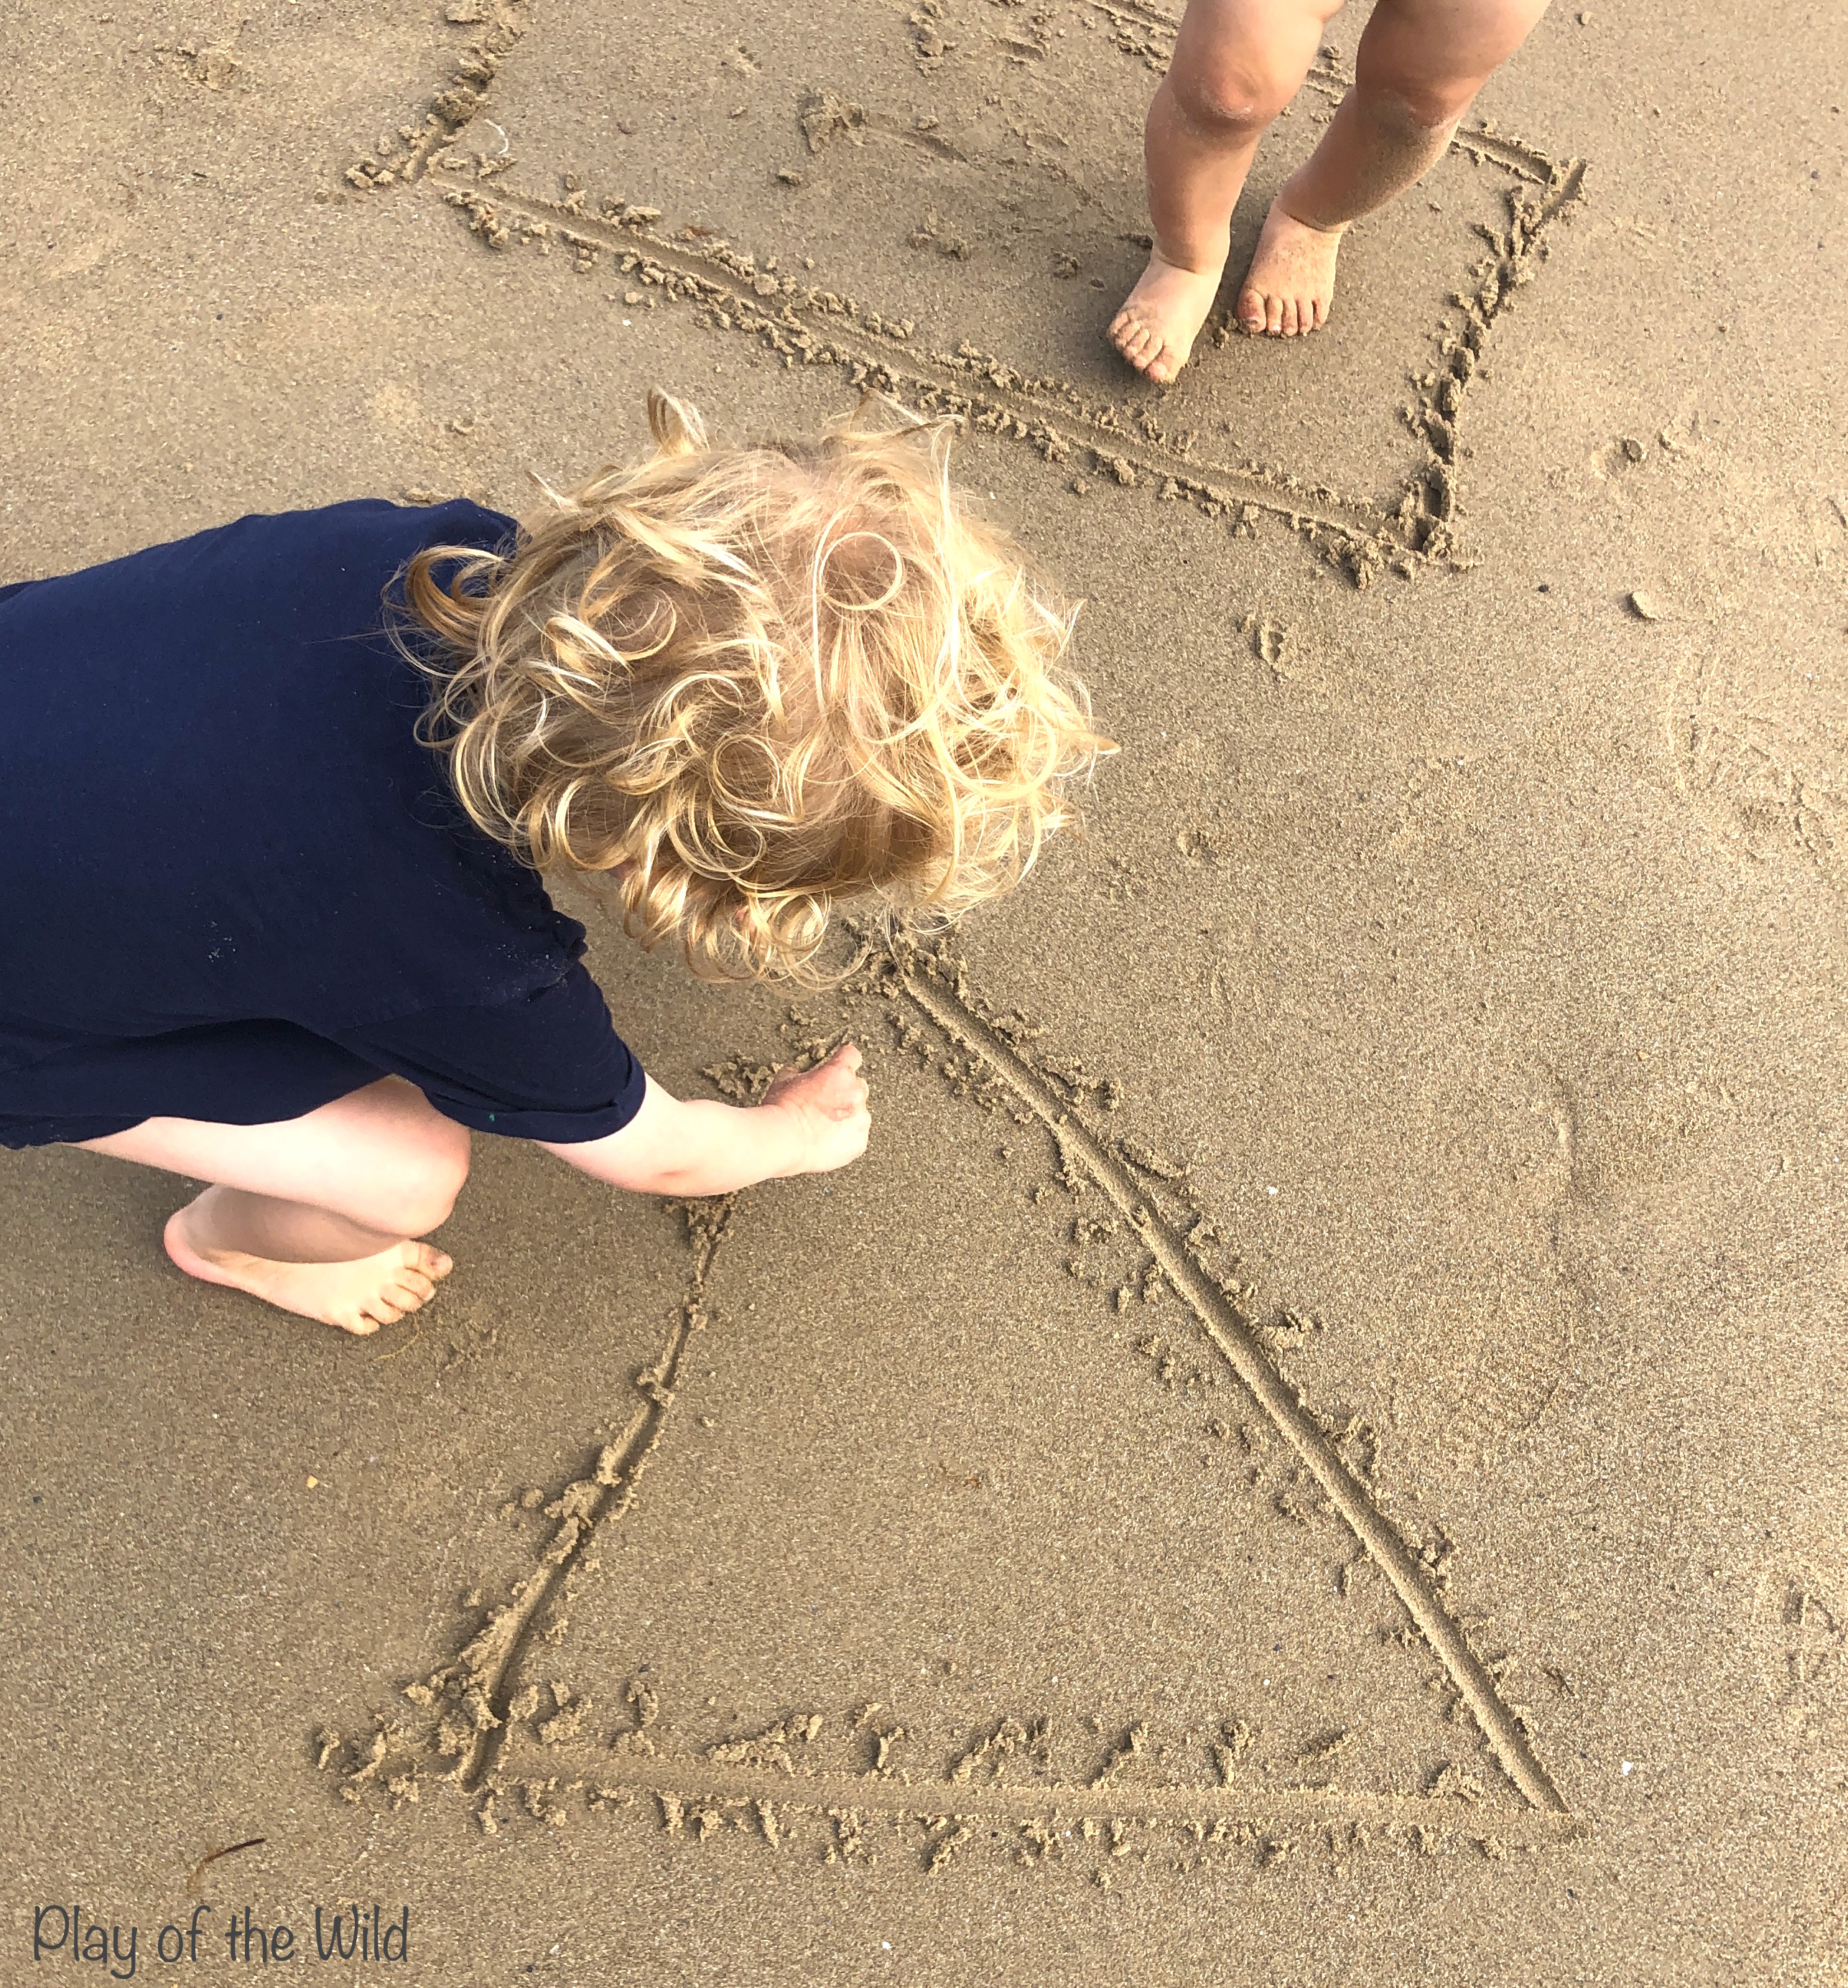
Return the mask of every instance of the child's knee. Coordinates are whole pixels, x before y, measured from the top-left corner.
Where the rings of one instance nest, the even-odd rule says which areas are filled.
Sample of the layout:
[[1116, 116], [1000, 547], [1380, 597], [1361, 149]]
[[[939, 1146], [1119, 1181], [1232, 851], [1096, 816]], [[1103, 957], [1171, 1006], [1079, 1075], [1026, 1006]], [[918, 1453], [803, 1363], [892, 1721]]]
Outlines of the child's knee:
[[389, 1182], [362, 1218], [381, 1231], [409, 1237], [424, 1235], [446, 1222], [469, 1173], [471, 1151], [468, 1130], [451, 1121], [432, 1116], [434, 1121], [421, 1129], [418, 1140], [393, 1163]]
[[1356, 50], [1356, 86], [1377, 110], [1409, 127], [1429, 133], [1454, 123], [1461, 117], [1495, 68], [1520, 39], [1519, 32], [1446, 39], [1442, 24], [1414, 0], [1385, 0], [1372, 18]]
[[1436, 132], [1458, 122], [1474, 100], [1486, 78], [1367, 75], [1363, 72], [1359, 79], [1360, 86], [1390, 117], [1421, 132]]
[[1461, 18], [1440, 0], [1379, 0], [1356, 52], [1356, 76], [1358, 89], [1424, 131], [1434, 131], [1458, 121], [1490, 76], [1519, 46], [1546, 10], [1546, 0], [1480, 0]]
[[1213, 55], [1171, 70], [1169, 80], [1177, 104], [1191, 123], [1228, 142], [1243, 142], [1257, 138], [1287, 106], [1302, 80], [1301, 74], [1287, 74], [1251, 50]]

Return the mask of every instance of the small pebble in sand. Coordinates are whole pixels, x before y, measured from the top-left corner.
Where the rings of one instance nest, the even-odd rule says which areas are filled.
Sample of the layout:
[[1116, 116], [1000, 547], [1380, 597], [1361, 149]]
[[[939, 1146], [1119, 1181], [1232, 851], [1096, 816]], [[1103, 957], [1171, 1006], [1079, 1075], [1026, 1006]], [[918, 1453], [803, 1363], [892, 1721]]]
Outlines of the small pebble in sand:
[[1628, 597], [1628, 605], [1633, 614], [1640, 619], [1653, 621], [1664, 618], [1664, 607], [1660, 597], [1649, 591], [1640, 589], [1633, 591]]

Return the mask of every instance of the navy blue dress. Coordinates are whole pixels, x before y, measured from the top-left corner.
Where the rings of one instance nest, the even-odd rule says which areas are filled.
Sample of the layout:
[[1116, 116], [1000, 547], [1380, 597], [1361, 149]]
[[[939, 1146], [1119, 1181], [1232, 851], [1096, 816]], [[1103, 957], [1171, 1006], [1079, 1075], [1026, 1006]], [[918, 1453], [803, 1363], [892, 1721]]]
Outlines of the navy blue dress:
[[252, 517], [79, 573], [0, 589], [0, 1144], [18, 1147], [99, 1137], [160, 1115], [247, 1124], [292, 1118], [394, 1072], [417, 1084], [439, 1111], [471, 1128], [567, 1143], [618, 1131], [640, 1107], [644, 1080], [582, 962], [583, 927], [554, 909], [537, 874], [470, 824], [415, 729], [427, 686], [385, 635], [387, 595], [414, 553], [440, 543], [490, 549], [512, 536], [512, 520], [465, 501], [415, 509], [367, 499], [295, 514]]

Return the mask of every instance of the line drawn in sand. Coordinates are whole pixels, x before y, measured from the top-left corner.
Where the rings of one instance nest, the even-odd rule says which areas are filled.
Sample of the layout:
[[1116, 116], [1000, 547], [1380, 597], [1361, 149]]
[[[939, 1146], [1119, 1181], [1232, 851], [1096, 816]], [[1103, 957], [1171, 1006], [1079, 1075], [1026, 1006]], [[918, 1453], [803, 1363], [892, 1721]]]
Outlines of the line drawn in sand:
[[[1026, 1048], [1024, 1029], [982, 1000], [949, 948], [900, 938], [869, 943], [843, 984], [843, 1019], [863, 1025], [869, 1005], [906, 1010], [943, 1039], [951, 1090], [1044, 1129], [1069, 1192], [1096, 1191], [1110, 1204], [1353, 1541], [1390, 1585], [1410, 1624], [1394, 1640], [1429, 1651], [1454, 1692], [1453, 1715], [1474, 1725], [1522, 1801], [1519, 1810], [1471, 1813], [1484, 1794], [1479, 1778], [1447, 1763], [1420, 1793], [1373, 1793], [1316, 1780], [1288, 1786], [1242, 1768], [1251, 1735], [1227, 1729], [1215, 1785], [1121, 1783], [1117, 1776], [1142, 1753], [1146, 1730], [1136, 1726], [1085, 1779], [1056, 1778], [1043, 1733], [1005, 1719], [941, 1777], [910, 1779], [890, 1756], [900, 1730], [872, 1731], [873, 1750], [859, 1770], [824, 1765], [809, 1750], [824, 1722], [819, 1714], [792, 1714], [760, 1733], [677, 1754], [665, 1747], [655, 1692], [638, 1679], [627, 1685], [628, 1724], [613, 1736], [598, 1729], [593, 1706], [561, 1676], [574, 1587], [600, 1565], [599, 1535], [633, 1509], [643, 1473], [665, 1434], [690, 1339], [711, 1324], [707, 1285], [736, 1201], [683, 1204], [693, 1260], [688, 1291], [656, 1360], [635, 1378], [636, 1401], [623, 1430], [544, 1509], [554, 1530], [531, 1571], [447, 1665], [404, 1688], [410, 1715], [373, 1714], [373, 1730], [354, 1738], [323, 1728], [317, 1764], [336, 1773], [343, 1797], [416, 1802], [424, 1786], [444, 1783], [472, 1797], [484, 1830], [493, 1834], [520, 1813], [558, 1827], [575, 1805], [603, 1811], [654, 1801], [663, 1827], [703, 1840], [722, 1827], [744, 1830], [776, 1846], [819, 1825], [829, 1861], [870, 1855], [865, 1832], [877, 1824], [936, 1870], [982, 1833], [1032, 1862], [1073, 1840], [1110, 1856], [1181, 1840], [1182, 1857], [1252, 1855], [1262, 1868], [1300, 1830], [1319, 1832], [1336, 1855], [1368, 1845], [1422, 1851], [1472, 1843], [1486, 1855], [1559, 1844], [1585, 1834], [1534, 1748], [1530, 1712], [1503, 1696], [1504, 1658], [1484, 1656], [1444, 1598], [1450, 1543], [1418, 1545], [1387, 1514], [1343, 1446], [1346, 1436], [1284, 1378], [1242, 1289], [1213, 1273], [1201, 1253], [1205, 1218], [1187, 1205], [1184, 1172], [1130, 1137], [1106, 1138], [1080, 1107], [1103, 1087], [1074, 1077], [1054, 1051]], [[542, 1773], [509, 1758], [515, 1735], [529, 1733], [545, 1750]], [[841, 1030], [799, 1044], [805, 1060], [827, 1053]], [[746, 1095], [754, 1072], [729, 1073]]]
[[[1583, 202], [1586, 162], [1555, 157], [1484, 120], [1452, 141], [1457, 153], [1506, 176], [1503, 226], [1475, 228], [1486, 246], [1431, 332], [1432, 361], [1411, 379], [1417, 397], [1400, 411], [1424, 452], [1392, 502], [1358, 499], [1257, 460], [1211, 462], [1163, 427], [1146, 403], [1124, 411], [964, 340], [921, 346], [913, 319], [774, 271], [779, 255], [801, 255], [787, 242], [758, 259], [705, 234], [670, 241], [653, 227], [660, 211], [608, 195], [592, 204], [577, 176], [566, 172], [563, 201], [508, 187], [505, 134], [495, 154], [465, 153], [454, 144], [488, 107], [491, 83], [531, 26], [530, 0], [465, 0], [448, 17], [482, 28], [418, 125], [407, 124], [346, 169], [347, 183], [364, 194], [432, 179], [475, 235], [493, 248], [563, 246], [573, 269], [591, 272], [608, 259], [633, 283], [694, 306], [708, 326], [765, 345], [788, 365], [841, 367], [850, 379], [1026, 445], [1049, 465], [1088, 467], [1120, 489], [1148, 484], [1160, 498], [1181, 501], [1246, 536], [1264, 519], [1285, 524], [1331, 566], [1364, 589], [1387, 570], [1409, 579], [1424, 565], [1464, 568], [1475, 563], [1458, 536], [1459, 416], [1495, 326], [1549, 253], [1551, 230]], [[1118, 29], [1118, 45], [1160, 69], [1171, 53], [1178, 19], [1144, 0], [1089, 4]], [[1306, 79], [1310, 90], [1338, 100], [1352, 79], [1325, 52]], [[843, 102], [829, 114], [883, 130], [888, 123]]]
[[893, 962], [903, 993], [951, 1039], [980, 1057], [1047, 1128], [1066, 1162], [1087, 1177], [1120, 1212], [1275, 1428], [1296, 1452], [1367, 1556], [1386, 1577], [1424, 1638], [1438, 1657], [1509, 1778], [1534, 1809], [1563, 1815], [1566, 1805], [1536, 1755], [1523, 1728], [1438, 1591], [1430, 1568], [1382, 1511], [1327, 1429], [1278, 1371], [1242, 1307], [1208, 1272], [1184, 1235], [1155, 1210], [1145, 1181], [1122, 1155], [1122, 1141], [1107, 1144], [983, 1014], [963, 974], [945, 968], [941, 955], [921, 947]]
[[[600, 1525], [619, 1521], [633, 1503], [638, 1483], [662, 1436], [689, 1341], [711, 1323], [704, 1296], [709, 1271], [725, 1235], [736, 1197], [682, 1203], [686, 1232], [694, 1257], [688, 1290], [654, 1361], [633, 1377], [633, 1389], [640, 1399], [620, 1435], [600, 1449], [591, 1473], [567, 1485], [543, 1514], [558, 1525], [534, 1572], [518, 1584], [505, 1606], [494, 1611], [454, 1662], [405, 1694], [416, 1704], [448, 1703], [468, 1722], [439, 1728], [438, 1743], [459, 1763], [454, 1776], [465, 1790], [474, 1790], [490, 1777], [508, 1731], [525, 1660], [535, 1648], [563, 1640], [574, 1585], [580, 1573], [596, 1570], [593, 1546]], [[562, 1726], [573, 1723], [568, 1703], [555, 1692], [555, 1716]]]

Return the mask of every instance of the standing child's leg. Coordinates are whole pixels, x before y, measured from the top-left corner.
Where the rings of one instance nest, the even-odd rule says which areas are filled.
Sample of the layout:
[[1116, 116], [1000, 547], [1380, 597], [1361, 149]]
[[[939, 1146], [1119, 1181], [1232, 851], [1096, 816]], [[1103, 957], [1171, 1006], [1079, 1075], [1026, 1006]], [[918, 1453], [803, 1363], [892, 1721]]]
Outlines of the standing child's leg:
[[175, 1118], [153, 1118], [121, 1133], [82, 1143], [89, 1149], [214, 1182], [167, 1222], [164, 1239], [169, 1256], [188, 1275], [248, 1291], [280, 1307], [365, 1335], [421, 1307], [452, 1266], [443, 1253], [413, 1239], [445, 1221], [469, 1169], [469, 1134], [434, 1110], [418, 1090], [399, 1077], [387, 1077], [295, 1120], [245, 1127]]
[[1181, 25], [1172, 63], [1151, 103], [1145, 130], [1145, 163], [1154, 242], [1148, 266], [1110, 327], [1110, 339], [1128, 360], [1159, 384], [1171, 381], [1183, 366], [1212, 305], [1228, 252], [1230, 221], [1260, 137], [1297, 91], [1319, 48], [1322, 31], [1343, 0], [1190, 0]]
[[1313, 155], [1284, 186], [1272, 205], [1237, 304], [1238, 322], [1251, 331], [1288, 336], [1319, 327], [1329, 313], [1340, 235], [1353, 220], [1370, 212], [1415, 182], [1443, 155], [1464, 113], [1489, 76], [1520, 44], [1544, 12], [1547, 0], [1380, 0], [1358, 45], [1355, 82]]

